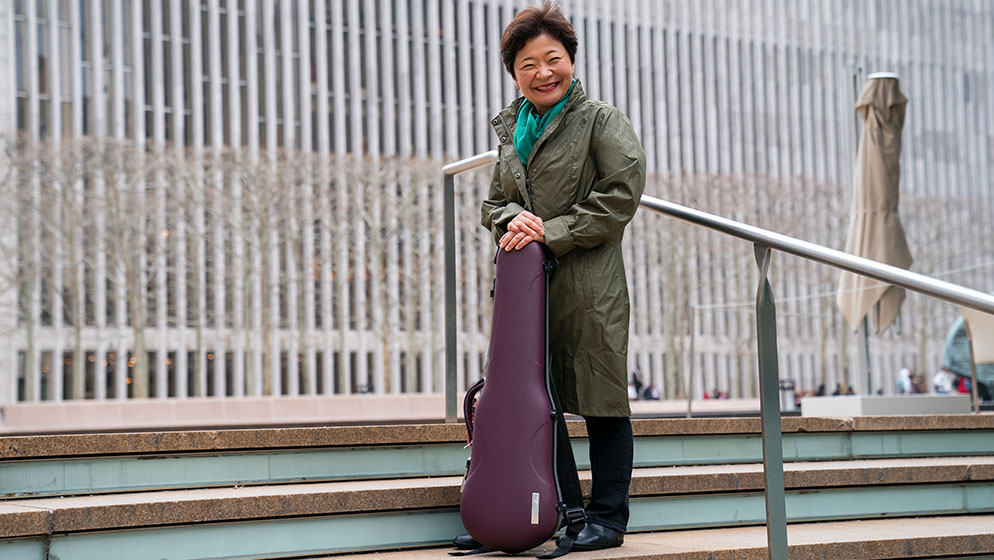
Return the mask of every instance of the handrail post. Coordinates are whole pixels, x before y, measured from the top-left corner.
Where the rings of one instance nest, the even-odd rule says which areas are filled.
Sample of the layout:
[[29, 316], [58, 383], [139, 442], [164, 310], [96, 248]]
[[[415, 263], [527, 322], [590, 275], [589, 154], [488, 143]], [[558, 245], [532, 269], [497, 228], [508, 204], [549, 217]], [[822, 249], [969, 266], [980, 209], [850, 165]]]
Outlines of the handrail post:
[[445, 292], [445, 419], [446, 423], [455, 423], [457, 419], [457, 371], [458, 355], [457, 351], [456, 268], [456, 219], [454, 190], [455, 186], [454, 175], [496, 162], [498, 158], [497, 150], [492, 150], [443, 166], [443, 197]]
[[756, 301], [758, 360], [760, 380], [760, 394], [767, 532], [769, 559], [774, 560], [788, 560], [787, 536], [780, 406], [775, 304], [771, 285], [768, 278], [771, 251], [769, 247], [756, 243], [753, 248], [760, 275]]
[[963, 323], [967, 339], [968, 356], [970, 365], [971, 381], [971, 386], [972, 408], [974, 414], [979, 413], [979, 403], [980, 403], [977, 383], [976, 368], [976, 364], [973, 343], [974, 338], [971, 331], [969, 322], [964, 319]]
[[446, 352], [445, 371], [445, 414], [447, 423], [453, 423], [457, 422], [456, 383], [457, 378], [456, 295], [455, 233], [454, 176], [446, 173], [444, 177], [443, 211], [444, 217], [445, 300], [445, 348]]

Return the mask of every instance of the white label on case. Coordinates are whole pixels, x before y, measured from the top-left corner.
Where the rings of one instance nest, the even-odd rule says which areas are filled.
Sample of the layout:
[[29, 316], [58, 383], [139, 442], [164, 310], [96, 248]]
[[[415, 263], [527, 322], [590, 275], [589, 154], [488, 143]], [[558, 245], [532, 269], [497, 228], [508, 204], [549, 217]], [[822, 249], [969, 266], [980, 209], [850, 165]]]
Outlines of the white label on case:
[[539, 515], [540, 497], [540, 493], [536, 492], [532, 493], [531, 516], [531, 524], [535, 525], [539, 524]]

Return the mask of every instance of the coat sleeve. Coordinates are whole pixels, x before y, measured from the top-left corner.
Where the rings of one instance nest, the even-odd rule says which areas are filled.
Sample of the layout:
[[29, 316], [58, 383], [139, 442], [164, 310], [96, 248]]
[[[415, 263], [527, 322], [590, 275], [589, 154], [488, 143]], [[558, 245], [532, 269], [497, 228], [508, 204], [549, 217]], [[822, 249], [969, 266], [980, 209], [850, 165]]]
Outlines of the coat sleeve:
[[633, 217], [637, 209], [646, 181], [645, 153], [628, 119], [617, 109], [612, 108], [598, 113], [593, 129], [589, 156], [595, 164], [598, 178], [588, 196], [583, 200], [573, 205], [563, 214], [544, 222], [546, 243], [555, 255], [559, 256], [569, 252], [575, 247], [588, 248], [594, 247], [618, 235]]
[[487, 197], [481, 205], [481, 225], [492, 232], [495, 245], [499, 242], [500, 238], [506, 233], [508, 225], [512, 219], [525, 209], [516, 202], [507, 200], [501, 186], [501, 179], [500, 175], [501, 163], [499, 158], [494, 169]]

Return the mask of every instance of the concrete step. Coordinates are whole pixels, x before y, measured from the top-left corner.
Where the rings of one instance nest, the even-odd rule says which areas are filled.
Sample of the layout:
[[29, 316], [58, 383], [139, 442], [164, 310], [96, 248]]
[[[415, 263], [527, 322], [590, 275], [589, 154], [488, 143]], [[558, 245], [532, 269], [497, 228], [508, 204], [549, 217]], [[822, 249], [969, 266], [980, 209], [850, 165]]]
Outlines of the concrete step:
[[[60, 543], [68, 555], [73, 546], [128, 546], [129, 542], [152, 548], [180, 540], [191, 550], [191, 558], [213, 558], [215, 544], [237, 538], [250, 558], [253, 550], [271, 550], [273, 556], [388, 549], [443, 544], [462, 531], [458, 510], [460, 477], [442, 477], [291, 484], [9, 500], [0, 505], [0, 539], [18, 539], [13, 543], [37, 551]], [[789, 463], [785, 470], [788, 521], [799, 521], [994, 512], [994, 457], [922, 458]], [[632, 485], [631, 531], [763, 524], [765, 517], [761, 464], [637, 468]], [[584, 490], [589, 492], [589, 472], [582, 475]], [[0, 559], [4, 557], [7, 543], [0, 543]], [[289, 541], [281, 536], [289, 532], [297, 537]]]
[[[232, 559], [279, 558], [441, 545], [463, 530], [458, 514], [459, 486], [467, 455], [462, 425], [406, 425], [212, 430], [0, 437], [0, 508], [0, 559], [160, 559], [164, 549], [175, 559], [227, 558]], [[930, 515], [979, 515], [994, 512], [994, 414], [909, 417], [785, 418], [783, 424], [788, 516], [792, 522]], [[642, 419], [634, 421], [636, 442], [631, 531], [760, 525], [764, 522], [760, 426], [758, 418]], [[581, 469], [586, 466], [586, 441], [582, 421], [568, 424]], [[589, 473], [580, 473], [586, 487]]]
[[[986, 560], [994, 559], [994, 515], [967, 515], [962, 516], [889, 519], [792, 524], [788, 526], [788, 552], [791, 560], [868, 560], [903, 559]], [[570, 553], [568, 559], [579, 560], [768, 560], [765, 526], [689, 530], [628, 534], [622, 547], [607, 550]], [[434, 548], [397, 552], [349, 555], [347, 560], [439, 560], [450, 557], [446, 554], [453, 548]], [[517, 557], [531, 558], [551, 551], [554, 547], [551, 541], [540, 547], [523, 553]], [[479, 554], [473, 558], [508, 558], [504, 553]], [[322, 557], [327, 560], [343, 557]]]
[[[465, 431], [462, 425], [425, 424], [419, 425], [246, 429], [0, 437], [0, 497], [68, 496], [85, 494], [345, 480], [461, 475], [470, 450], [465, 449]], [[994, 414], [917, 417], [811, 418], [787, 418], [783, 419], [785, 461], [824, 461], [871, 458], [985, 455], [994, 450]], [[640, 467], [749, 463], [762, 461], [760, 426], [758, 418], [725, 418], [717, 419], [635, 419], [635, 464]], [[569, 427], [579, 468], [589, 467], [583, 422], [571, 421]]]

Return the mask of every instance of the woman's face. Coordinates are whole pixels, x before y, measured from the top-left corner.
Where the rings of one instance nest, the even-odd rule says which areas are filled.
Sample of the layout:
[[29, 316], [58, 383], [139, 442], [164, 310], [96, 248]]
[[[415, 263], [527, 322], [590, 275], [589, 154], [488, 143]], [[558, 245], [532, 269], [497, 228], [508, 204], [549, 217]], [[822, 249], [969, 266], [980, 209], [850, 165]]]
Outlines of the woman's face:
[[574, 67], [566, 50], [561, 43], [547, 34], [544, 33], [529, 40], [525, 44], [516, 54], [514, 62], [514, 82], [526, 99], [535, 106], [539, 114], [543, 114], [547, 111], [566, 95], [572, 83]]

